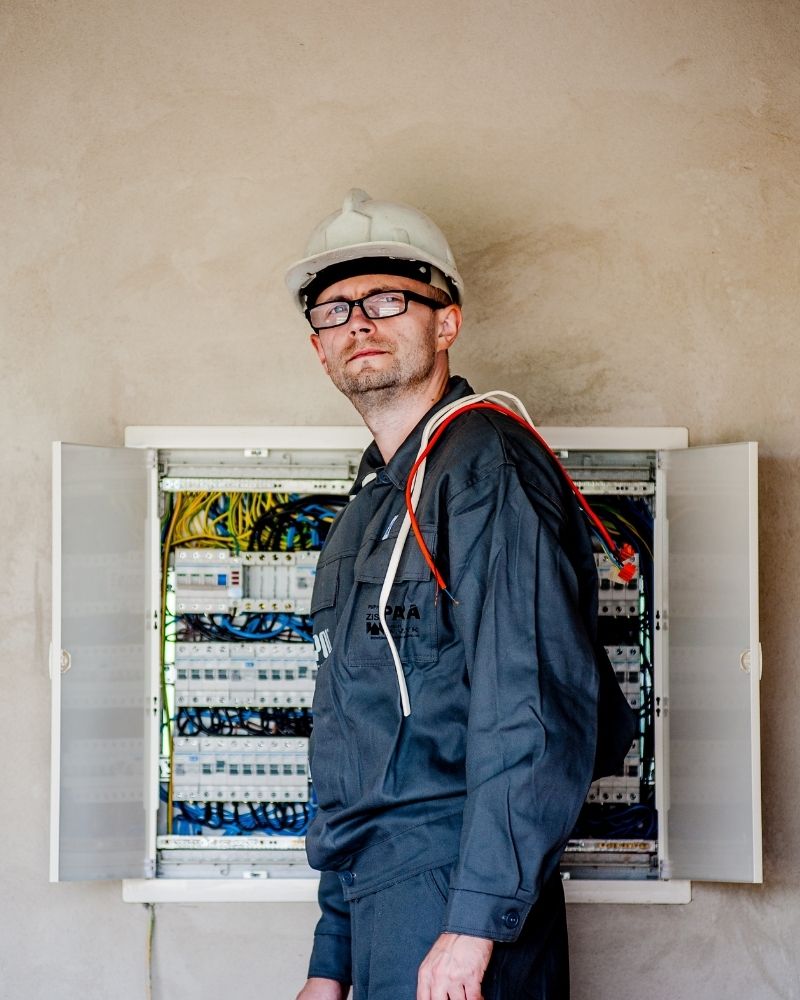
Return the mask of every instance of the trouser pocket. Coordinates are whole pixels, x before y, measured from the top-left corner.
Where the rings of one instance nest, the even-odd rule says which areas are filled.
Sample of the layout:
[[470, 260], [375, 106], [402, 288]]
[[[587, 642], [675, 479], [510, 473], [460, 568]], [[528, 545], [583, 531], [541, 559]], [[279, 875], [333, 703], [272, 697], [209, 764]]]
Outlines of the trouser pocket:
[[423, 872], [385, 888], [350, 901], [353, 992], [353, 1000], [415, 1000], [419, 966], [441, 932], [446, 904], [447, 881], [451, 865]]
[[425, 880], [435, 898], [440, 902], [446, 905], [449, 894], [449, 881], [452, 864], [448, 864], [443, 866], [429, 870], [424, 873]]

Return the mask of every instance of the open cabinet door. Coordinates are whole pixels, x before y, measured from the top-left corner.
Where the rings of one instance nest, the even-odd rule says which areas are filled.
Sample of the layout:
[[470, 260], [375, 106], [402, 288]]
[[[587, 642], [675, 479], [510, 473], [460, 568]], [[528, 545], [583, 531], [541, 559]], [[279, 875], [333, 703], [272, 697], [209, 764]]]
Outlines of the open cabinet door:
[[667, 567], [668, 704], [666, 717], [668, 774], [667, 853], [672, 878], [757, 883], [762, 880], [759, 689], [761, 664], [758, 625], [757, 451], [755, 442], [663, 452], [661, 456], [666, 492]]
[[54, 444], [53, 512], [53, 628], [50, 667], [52, 684], [51, 881], [142, 876], [149, 874], [147, 792], [145, 765], [148, 719], [147, 662], [154, 624], [148, 556], [150, 479], [155, 454], [144, 450], [100, 448], [58, 443]]

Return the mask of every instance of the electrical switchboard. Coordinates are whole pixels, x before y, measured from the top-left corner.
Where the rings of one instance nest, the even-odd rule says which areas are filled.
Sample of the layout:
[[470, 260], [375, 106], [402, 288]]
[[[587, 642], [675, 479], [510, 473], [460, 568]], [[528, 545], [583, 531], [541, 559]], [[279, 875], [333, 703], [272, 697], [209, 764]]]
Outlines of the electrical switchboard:
[[[319, 551], [352, 483], [366, 436], [355, 428], [134, 428], [122, 450], [57, 445], [54, 526], [54, 748], [52, 876], [58, 878], [119, 877], [138, 879], [137, 885], [279, 881], [314, 888], [302, 845], [317, 805], [307, 758], [317, 660], [311, 634], [310, 601]], [[657, 885], [684, 878], [760, 880], [760, 824], [758, 773], [758, 659], [755, 528], [755, 445], [689, 450], [680, 430], [542, 430], [616, 543], [629, 545], [635, 572], [623, 579], [598, 545], [598, 631], [621, 689], [639, 719], [638, 731], [619, 773], [592, 783], [561, 868], [575, 899], [574, 884]], [[718, 740], [720, 712], [729, 726], [724, 767]], [[731, 830], [732, 784], [737, 783], [738, 829]]]

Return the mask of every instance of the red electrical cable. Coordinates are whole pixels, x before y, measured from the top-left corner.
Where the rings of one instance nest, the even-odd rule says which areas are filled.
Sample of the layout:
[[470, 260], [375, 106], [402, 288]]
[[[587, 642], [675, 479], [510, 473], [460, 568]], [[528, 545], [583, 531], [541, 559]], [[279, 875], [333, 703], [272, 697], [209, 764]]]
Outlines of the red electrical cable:
[[528, 431], [545, 450], [562, 474], [581, 507], [602, 539], [612, 556], [619, 564], [620, 578], [627, 581], [635, 575], [635, 566], [629, 562], [634, 553], [633, 547], [626, 543], [619, 549], [603, 524], [546, 441], [523, 417], [513, 411], [493, 402], [479, 401], [467, 405], [446, 417], [438, 427], [412, 466], [407, 479], [405, 490], [405, 500], [412, 530], [423, 556], [439, 587], [448, 593], [445, 581], [439, 571], [423, 538], [412, 504], [411, 496], [415, 477], [420, 466], [451, 422], [459, 416], [471, 410], [485, 409], [497, 412], [514, 420]]

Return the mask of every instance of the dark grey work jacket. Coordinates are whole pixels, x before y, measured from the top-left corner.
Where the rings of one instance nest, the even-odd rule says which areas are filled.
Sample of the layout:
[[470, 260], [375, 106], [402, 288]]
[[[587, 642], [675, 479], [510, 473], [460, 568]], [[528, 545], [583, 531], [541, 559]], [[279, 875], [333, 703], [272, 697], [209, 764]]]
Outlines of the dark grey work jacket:
[[312, 606], [319, 661], [311, 745], [311, 775], [320, 805], [307, 837], [308, 861], [321, 872], [320, 917], [309, 974], [349, 982], [349, 908], [345, 902], [427, 869], [454, 862], [443, 929], [504, 941], [515, 940], [546, 878], [554, 871], [587, 793], [595, 762], [598, 708], [598, 669], [596, 659], [596, 572], [585, 518], [560, 474], [528, 433], [507, 417], [482, 411], [457, 416], [429, 455], [417, 516], [427, 544], [455, 600], [440, 592], [412, 535], [407, 541], [385, 615], [400, 654], [409, 691], [411, 716], [403, 718], [395, 669], [378, 620], [378, 597], [405, 508], [403, 491], [427, 419], [444, 404], [473, 392], [462, 378], [452, 378], [445, 396], [418, 425], [387, 465], [373, 442], [364, 454], [350, 502], [333, 525], [318, 563]]

